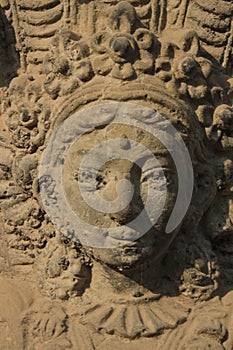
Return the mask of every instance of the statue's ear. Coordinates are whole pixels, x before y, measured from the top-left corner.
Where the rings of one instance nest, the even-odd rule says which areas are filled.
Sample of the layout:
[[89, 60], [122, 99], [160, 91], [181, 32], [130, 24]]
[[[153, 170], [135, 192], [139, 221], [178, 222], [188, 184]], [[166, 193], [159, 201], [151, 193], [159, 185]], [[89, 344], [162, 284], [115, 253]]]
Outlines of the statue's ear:
[[186, 32], [181, 41], [181, 47], [184, 52], [187, 52], [196, 56], [198, 56], [199, 51], [200, 49], [200, 45], [199, 38], [196, 32], [194, 31], [190, 31]]

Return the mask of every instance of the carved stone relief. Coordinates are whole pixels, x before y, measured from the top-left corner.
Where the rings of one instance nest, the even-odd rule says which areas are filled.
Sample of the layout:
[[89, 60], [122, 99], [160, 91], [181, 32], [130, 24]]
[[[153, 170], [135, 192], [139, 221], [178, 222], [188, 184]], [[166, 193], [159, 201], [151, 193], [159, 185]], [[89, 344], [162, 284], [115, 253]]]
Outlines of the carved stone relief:
[[[231, 350], [233, 346], [233, 291], [233, 186], [232, 25], [233, 3], [228, 0], [202, 2], [198, 0], [87, 1], [61, 0], [0, 0], [0, 62], [2, 74], [0, 81], [1, 118], [0, 123], [0, 216], [1, 224], [0, 247], [0, 349], [53, 350], [159, 349], [163, 350], [220, 349]], [[64, 221], [65, 232], [54, 224], [43, 202], [43, 187], [47, 192], [50, 205], [57, 207], [56, 183], [49, 177], [40, 177], [40, 167], [45, 150], [57, 129], [72, 116], [81, 114], [83, 118], [80, 125], [84, 129], [93, 125], [89, 111], [113, 104], [119, 107], [129, 105], [154, 111], [154, 120], [141, 115], [140, 121], [152, 128], [159, 121], [164, 134], [169, 133], [158, 116], [164, 116], [177, 131], [187, 147], [192, 163], [194, 178], [192, 198], [185, 217], [173, 232], [165, 236], [165, 228], [176, 202], [179, 183], [172, 152], [137, 124], [132, 125], [114, 124], [112, 115], [108, 122], [102, 123], [104, 113], [96, 115], [97, 124], [72, 144], [65, 159], [55, 158], [62, 163], [64, 192], [72, 211], [85, 221], [108, 229], [122, 227], [139, 214], [145, 205], [150, 176], [155, 179], [155, 169], [142, 169], [126, 159], [114, 159], [103, 165], [96, 178], [98, 192], [103, 200], [112, 201], [116, 196], [117, 180], [130, 179], [135, 191], [129, 205], [121, 211], [107, 215], [90, 208], [77, 190], [78, 170], [85, 154], [99, 143], [120, 138], [126, 141], [120, 146], [132, 155], [132, 142], [139, 143], [156, 155], [166, 179], [167, 193], [164, 209], [157, 223], [136, 241], [116, 247], [97, 247], [85, 244], [71, 231], [72, 222]], [[74, 129], [64, 131], [64, 137], [70, 140]], [[132, 113], [131, 120], [137, 119], [136, 114]]]

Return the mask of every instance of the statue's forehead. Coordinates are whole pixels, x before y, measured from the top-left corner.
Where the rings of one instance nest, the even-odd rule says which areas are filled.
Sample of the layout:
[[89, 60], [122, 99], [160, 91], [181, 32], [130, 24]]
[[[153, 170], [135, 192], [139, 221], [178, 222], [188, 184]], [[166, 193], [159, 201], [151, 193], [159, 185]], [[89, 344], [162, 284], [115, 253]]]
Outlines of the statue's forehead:
[[[104, 128], [99, 130], [94, 130], [91, 132], [83, 135], [75, 142], [73, 144], [67, 153], [65, 160], [65, 164], [69, 167], [78, 169], [83, 159], [91, 150], [95, 149], [94, 157], [99, 159], [103, 158], [108, 151], [112, 152], [111, 145], [116, 142], [117, 147], [121, 147], [125, 148], [125, 152], [121, 153], [123, 158], [118, 158], [110, 159], [106, 162], [103, 165], [98, 171], [101, 171], [107, 168], [111, 168], [121, 172], [132, 170], [134, 162], [127, 159], [129, 155], [141, 164], [148, 162], [148, 156], [143, 153], [147, 151], [152, 155], [160, 162], [156, 165], [171, 169], [174, 165], [170, 154], [161, 141], [157, 139], [151, 134], [144, 132], [144, 138], [138, 136], [137, 130], [131, 128], [127, 126], [123, 126], [122, 130], [124, 133], [114, 130], [114, 131], [110, 128], [108, 136]], [[153, 161], [150, 166], [149, 162], [142, 170], [144, 172], [156, 167]], [[143, 152], [137, 151], [137, 145], [141, 145], [145, 148]], [[98, 144], [104, 144], [104, 146], [98, 149]], [[120, 129], [120, 124], [116, 126]], [[139, 133], [142, 130], [138, 129]], [[94, 163], [91, 164], [94, 168]]]
[[105, 140], [109, 140], [121, 138], [123, 142], [128, 143], [128, 147], [130, 148], [130, 142], [131, 140], [136, 142], [141, 143], [155, 152], [160, 151], [166, 151], [161, 141], [148, 131], [144, 130], [140, 127], [123, 124], [119, 123], [112, 122], [104, 126], [100, 129], [94, 129], [90, 132], [84, 134], [79, 137], [75, 142], [73, 146], [73, 151], [80, 153], [80, 148], [84, 151], [89, 149], [96, 144]]

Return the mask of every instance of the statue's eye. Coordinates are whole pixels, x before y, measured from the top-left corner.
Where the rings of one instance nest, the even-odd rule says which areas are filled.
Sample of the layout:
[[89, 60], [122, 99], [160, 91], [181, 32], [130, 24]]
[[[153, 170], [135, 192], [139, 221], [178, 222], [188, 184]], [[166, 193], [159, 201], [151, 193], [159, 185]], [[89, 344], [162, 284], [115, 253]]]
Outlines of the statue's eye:
[[98, 183], [102, 183], [104, 180], [103, 176], [101, 175], [97, 175], [96, 180]]
[[151, 178], [155, 178], [155, 170], [153, 169], [146, 169], [148, 170], [144, 170], [142, 173], [141, 182], [144, 183], [142, 182], [146, 182]]
[[78, 170], [80, 171], [75, 171], [73, 175], [75, 180], [76, 180], [82, 183], [87, 183], [91, 181], [96, 180], [96, 173], [91, 169], [80, 170], [82, 169]]
[[164, 182], [165, 180], [164, 172], [160, 169], [162, 168], [155, 168], [151, 169], [148, 169], [142, 173], [141, 183], [150, 181], [157, 182]]

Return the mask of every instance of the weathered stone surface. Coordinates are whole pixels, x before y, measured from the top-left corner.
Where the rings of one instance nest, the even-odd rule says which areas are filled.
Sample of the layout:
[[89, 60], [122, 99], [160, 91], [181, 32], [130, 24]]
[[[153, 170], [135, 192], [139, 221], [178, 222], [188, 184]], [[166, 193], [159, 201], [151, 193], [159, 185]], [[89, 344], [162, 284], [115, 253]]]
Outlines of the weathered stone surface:
[[[0, 128], [0, 349], [50, 350], [67, 349], [82, 350], [153, 349], [164, 350], [219, 349], [232, 350], [233, 346], [233, 235], [233, 134], [232, 1], [169, 0], [115, 1], [35, 0], [0, 0], [0, 63], [1, 67], [0, 88], [1, 117]], [[57, 200], [56, 185], [50, 178], [40, 178], [39, 170], [44, 150], [59, 126], [75, 113], [83, 112], [83, 123], [80, 128], [93, 127], [88, 108], [115, 102], [135, 105], [155, 111], [154, 118], [132, 116], [132, 120], [138, 118], [151, 128], [158, 122], [164, 134], [168, 133], [166, 125], [159, 119], [159, 115], [165, 116], [182, 138], [189, 152], [194, 172], [194, 189], [188, 211], [182, 223], [171, 234], [165, 235], [165, 229], [175, 203], [179, 187], [177, 171], [172, 153], [147, 130], [135, 125], [114, 124], [112, 114], [103, 125], [103, 115], [95, 115], [100, 124], [72, 144], [64, 160], [56, 154], [56, 160], [63, 164], [62, 181], [65, 195], [74, 213], [89, 223], [108, 229], [122, 227], [139, 214], [146, 203], [148, 186], [152, 186], [156, 177], [155, 169], [141, 168], [124, 159], [113, 159], [100, 167], [97, 179], [97, 191], [104, 200], [113, 201], [117, 196], [117, 180], [130, 180], [135, 191], [129, 205], [115, 213], [100, 213], [86, 204], [77, 188], [78, 168], [88, 151], [103, 141], [120, 138], [122, 150], [130, 150], [134, 141], [146, 147], [157, 157], [166, 179], [167, 193], [163, 212], [157, 223], [144, 235], [136, 241], [110, 248], [88, 246], [79, 241], [72, 229], [72, 223], [64, 221], [66, 235], [62, 234], [50, 218], [43, 205], [42, 186], [46, 187], [50, 205], [55, 205]], [[165, 187], [159, 180], [156, 184], [156, 207]], [[72, 130], [64, 130], [64, 137], [70, 142]], [[55, 149], [60, 141], [54, 139]], [[157, 172], [158, 180], [162, 173]]]

